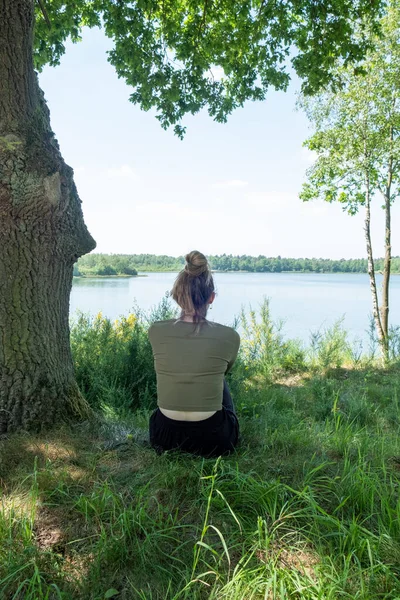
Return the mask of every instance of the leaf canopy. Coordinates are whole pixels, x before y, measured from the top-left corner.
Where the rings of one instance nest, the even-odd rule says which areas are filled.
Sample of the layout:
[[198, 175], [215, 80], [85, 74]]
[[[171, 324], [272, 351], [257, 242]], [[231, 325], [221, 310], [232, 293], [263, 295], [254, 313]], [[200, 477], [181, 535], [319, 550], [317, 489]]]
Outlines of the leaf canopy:
[[102, 27], [114, 45], [107, 58], [117, 72], [133, 89], [130, 99], [144, 110], [154, 108], [163, 128], [174, 125], [177, 134], [183, 136], [182, 118], [187, 114], [194, 114], [206, 106], [211, 117], [219, 122], [225, 122], [229, 114], [247, 100], [263, 100], [270, 87], [285, 91], [290, 80], [291, 66], [303, 81], [303, 93], [314, 94], [332, 81], [337, 60], [345, 65], [356, 64], [364, 55], [369, 43], [368, 30], [376, 28], [385, 0], [104, 0], [40, 0], [45, 7], [51, 26], [49, 27], [38, 1], [36, 13], [35, 44], [35, 67], [40, 70], [46, 64], [57, 65], [65, 51], [65, 40], [79, 41], [83, 27]]

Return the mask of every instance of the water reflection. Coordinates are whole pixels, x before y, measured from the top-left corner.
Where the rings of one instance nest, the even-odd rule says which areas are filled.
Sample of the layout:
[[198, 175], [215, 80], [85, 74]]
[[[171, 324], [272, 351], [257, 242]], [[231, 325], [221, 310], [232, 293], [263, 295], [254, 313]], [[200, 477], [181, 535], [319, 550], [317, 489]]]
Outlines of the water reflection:
[[93, 278], [75, 277], [73, 281], [73, 288], [75, 289], [80, 287], [83, 288], [102, 288], [106, 287], [107, 289], [116, 288], [129, 288], [129, 277], [123, 278], [112, 277], [108, 278], [104, 277], [98, 278]]

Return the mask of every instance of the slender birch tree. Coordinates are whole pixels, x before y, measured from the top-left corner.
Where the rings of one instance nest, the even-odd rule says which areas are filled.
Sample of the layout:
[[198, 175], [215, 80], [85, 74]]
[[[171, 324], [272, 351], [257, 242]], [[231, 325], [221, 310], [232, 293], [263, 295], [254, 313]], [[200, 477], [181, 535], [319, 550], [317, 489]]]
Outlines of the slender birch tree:
[[[311, 99], [303, 98], [301, 102], [315, 130], [312, 136], [305, 141], [305, 146], [317, 154], [316, 160], [307, 173], [307, 181], [304, 185], [300, 197], [305, 201], [320, 198], [328, 202], [340, 202], [350, 215], [357, 213], [362, 207], [365, 212], [364, 228], [374, 321], [383, 356], [388, 359], [389, 345], [389, 288], [391, 268], [391, 206], [399, 194], [400, 168], [400, 4], [397, 0], [392, 2], [382, 22], [382, 36], [374, 40], [374, 50], [369, 51], [360, 68], [362, 74], [357, 74], [345, 67], [339, 69], [337, 75], [342, 83], [339, 90], [320, 94]], [[380, 299], [377, 287], [371, 233], [371, 201], [382, 200], [385, 213], [383, 285]], [[340, 235], [338, 231], [338, 244], [340, 244]]]

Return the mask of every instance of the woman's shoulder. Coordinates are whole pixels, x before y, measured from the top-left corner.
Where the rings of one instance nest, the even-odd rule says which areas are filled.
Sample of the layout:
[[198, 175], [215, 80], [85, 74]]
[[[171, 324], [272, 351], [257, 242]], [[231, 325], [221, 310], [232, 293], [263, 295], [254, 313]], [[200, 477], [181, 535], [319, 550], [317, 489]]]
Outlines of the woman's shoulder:
[[165, 326], [169, 324], [172, 324], [176, 322], [176, 319], [167, 319], [169, 320], [154, 321], [151, 325], [151, 327], [160, 327]]
[[153, 322], [150, 326], [148, 332], [149, 330], [149, 334], [152, 333], [163, 330], [167, 327], [169, 327], [175, 323], [177, 321], [174, 319], [168, 319], [170, 320], [157, 321]]
[[240, 337], [238, 333], [234, 328], [214, 322], [208, 322], [210, 326], [216, 331], [218, 335], [224, 338], [234, 342], [240, 341]]

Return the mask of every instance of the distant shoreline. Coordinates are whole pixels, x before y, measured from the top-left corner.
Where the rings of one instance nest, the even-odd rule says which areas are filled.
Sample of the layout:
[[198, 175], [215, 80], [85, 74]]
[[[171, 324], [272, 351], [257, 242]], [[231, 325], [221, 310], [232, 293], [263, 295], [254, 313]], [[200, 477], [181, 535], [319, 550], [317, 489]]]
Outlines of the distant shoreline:
[[[297, 259], [277, 257], [253, 256], [246, 255], [238, 256], [224, 255], [208, 256], [209, 266], [214, 273], [322, 273], [342, 273], [355, 274], [368, 273], [368, 262], [365, 258], [361, 259], [343, 259], [301, 258]], [[137, 254], [130, 255], [93, 253], [84, 256], [79, 259], [74, 270], [76, 275], [93, 276], [99, 274], [104, 275], [109, 274], [115, 276], [139, 273], [177, 273], [185, 267], [185, 260], [183, 256], [173, 257], [165, 255]], [[393, 274], [400, 273], [400, 256], [393, 256], [391, 264], [391, 270]], [[384, 259], [376, 259], [374, 263], [376, 274], [384, 270]]]
[[[361, 271], [354, 272], [340, 271], [323, 271], [319, 272], [310, 270], [311, 271], [258, 271], [236, 270], [212, 270], [212, 273], [217, 275], [222, 274], [246, 274], [279, 275], [290, 274], [307, 275], [312, 274], [319, 275], [323, 275], [327, 274], [332, 275], [347, 275], [349, 276], [359, 274], [368, 276], [368, 273]], [[144, 271], [139, 271], [137, 275], [117, 274], [119, 275], [74, 275], [72, 279], [111, 279], [147, 277], [147, 274], [158, 274], [156, 273], [165, 274], [167, 273], [176, 274], [180, 272], [176, 270], [151, 270], [147, 269]], [[400, 274], [399, 272], [392, 272], [391, 275], [395, 276]], [[382, 271], [377, 271], [375, 275], [383, 275]]]

